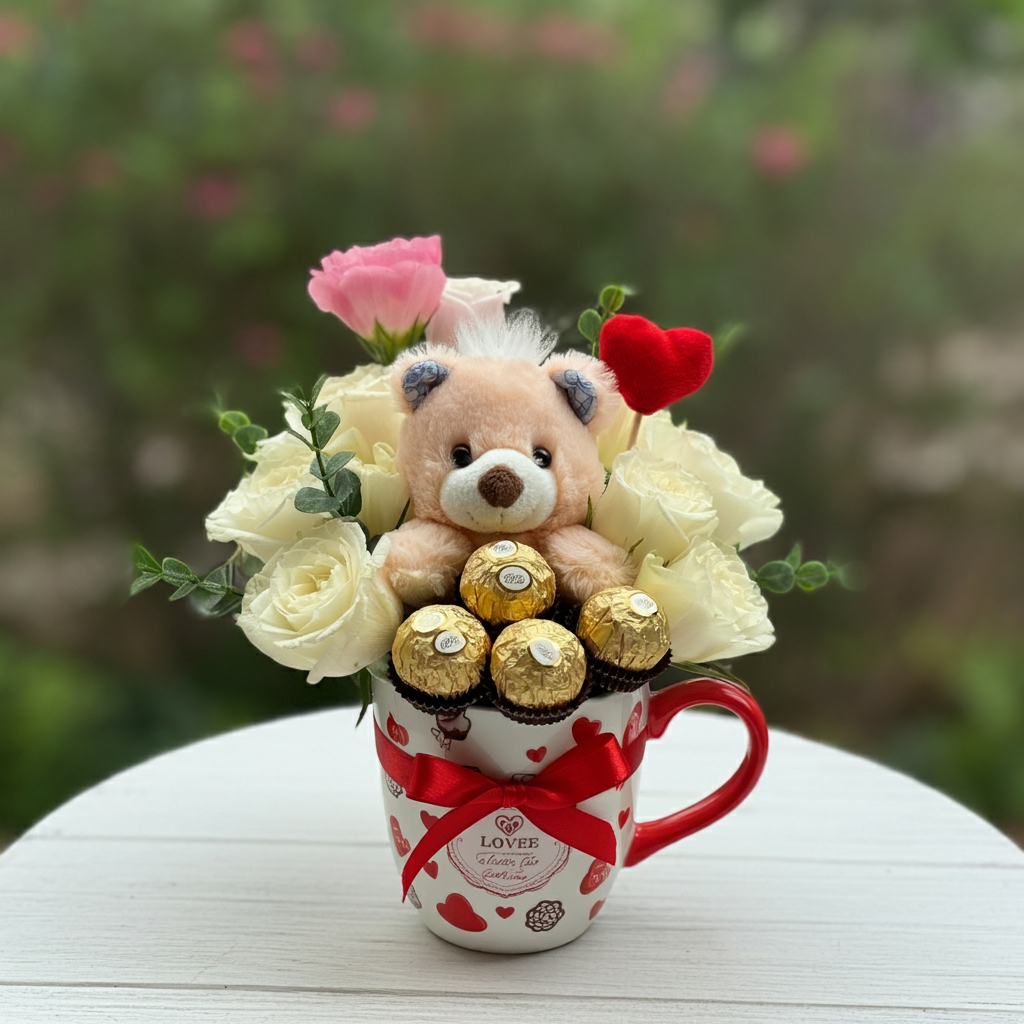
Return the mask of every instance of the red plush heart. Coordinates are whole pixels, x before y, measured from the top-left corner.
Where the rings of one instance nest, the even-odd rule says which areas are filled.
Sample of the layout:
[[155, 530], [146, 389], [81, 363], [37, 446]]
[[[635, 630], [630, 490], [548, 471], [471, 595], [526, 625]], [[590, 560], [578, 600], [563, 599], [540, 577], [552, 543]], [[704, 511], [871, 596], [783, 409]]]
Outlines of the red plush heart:
[[626, 314], [615, 314], [601, 328], [599, 343], [600, 357], [614, 372], [622, 397], [632, 410], [649, 416], [699, 389], [709, 376], [713, 363], [713, 345], [711, 337], [698, 330], [687, 328], [664, 330], [641, 316]]
[[459, 929], [474, 932], [485, 930], [488, 923], [474, 911], [470, 902], [463, 895], [456, 893], [451, 893], [447, 898], [445, 902], [436, 904], [436, 908], [440, 916], [450, 924]]

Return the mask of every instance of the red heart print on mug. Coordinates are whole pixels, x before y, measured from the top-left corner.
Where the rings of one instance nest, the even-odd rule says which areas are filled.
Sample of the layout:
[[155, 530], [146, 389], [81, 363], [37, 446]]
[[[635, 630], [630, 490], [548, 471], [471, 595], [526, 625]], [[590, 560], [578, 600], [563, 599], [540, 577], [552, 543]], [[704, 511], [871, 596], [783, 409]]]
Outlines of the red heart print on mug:
[[469, 900], [461, 894], [451, 893], [443, 903], [436, 904], [437, 911], [442, 918], [453, 926], [462, 930], [473, 932], [482, 931], [487, 928], [487, 922], [475, 912]]
[[393, 715], [389, 713], [386, 725], [388, 734], [393, 741], [403, 747], [409, 743], [409, 734], [406, 728], [401, 725], [394, 719]]
[[576, 743], [580, 744], [598, 735], [601, 728], [601, 722], [589, 719], [584, 717], [573, 722], [572, 729], [572, 734]]
[[526, 755], [531, 762], [540, 763], [546, 755], [547, 751], [546, 745], [541, 747], [527, 750]]
[[511, 836], [521, 828], [524, 823], [524, 819], [518, 815], [513, 816], [499, 815], [495, 819], [495, 824], [506, 836]]
[[402, 834], [401, 827], [396, 817], [392, 815], [389, 820], [392, 834], [396, 849], [400, 856], [404, 857], [411, 851], [411, 844]]

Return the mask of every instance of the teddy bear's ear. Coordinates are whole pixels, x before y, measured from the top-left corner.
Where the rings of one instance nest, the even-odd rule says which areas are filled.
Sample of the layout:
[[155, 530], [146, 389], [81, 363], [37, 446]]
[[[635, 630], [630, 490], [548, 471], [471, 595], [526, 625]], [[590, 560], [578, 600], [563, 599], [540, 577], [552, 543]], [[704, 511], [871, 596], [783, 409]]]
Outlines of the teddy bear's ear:
[[392, 371], [392, 384], [396, 393], [410, 411], [416, 411], [430, 392], [446, 380], [450, 372], [451, 354], [450, 350], [444, 350], [444, 356], [439, 355], [438, 346], [432, 346], [430, 350], [413, 353], [395, 362]]
[[608, 369], [599, 361], [581, 353], [564, 353], [552, 357], [543, 365], [553, 383], [559, 388], [574, 414], [592, 432], [596, 433], [606, 426], [621, 400], [618, 394], [613, 377]]

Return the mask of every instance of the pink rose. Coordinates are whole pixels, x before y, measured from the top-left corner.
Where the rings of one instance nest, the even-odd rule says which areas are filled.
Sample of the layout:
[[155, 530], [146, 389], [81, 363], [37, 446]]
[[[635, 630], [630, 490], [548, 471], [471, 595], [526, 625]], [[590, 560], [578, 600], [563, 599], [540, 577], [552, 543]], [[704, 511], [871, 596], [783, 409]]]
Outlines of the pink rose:
[[336, 315], [371, 346], [371, 352], [383, 361], [390, 361], [400, 348], [416, 340], [420, 330], [437, 310], [446, 281], [441, 264], [441, 239], [436, 235], [427, 238], [397, 239], [369, 247], [354, 246], [345, 252], [335, 251], [322, 261], [322, 270], [312, 270], [308, 291], [319, 309]]

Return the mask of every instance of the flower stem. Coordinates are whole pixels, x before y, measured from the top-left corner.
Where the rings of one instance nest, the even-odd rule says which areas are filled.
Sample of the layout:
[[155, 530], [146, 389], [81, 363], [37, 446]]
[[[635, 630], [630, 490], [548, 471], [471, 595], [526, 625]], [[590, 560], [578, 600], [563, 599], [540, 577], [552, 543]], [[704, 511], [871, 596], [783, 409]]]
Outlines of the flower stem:
[[633, 448], [636, 444], [642, 420], [642, 414], [636, 411], [627, 446], [627, 450]]

